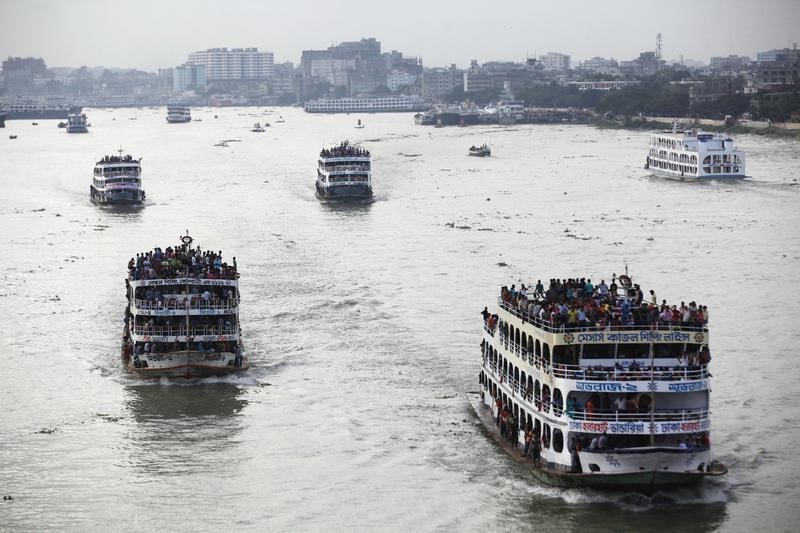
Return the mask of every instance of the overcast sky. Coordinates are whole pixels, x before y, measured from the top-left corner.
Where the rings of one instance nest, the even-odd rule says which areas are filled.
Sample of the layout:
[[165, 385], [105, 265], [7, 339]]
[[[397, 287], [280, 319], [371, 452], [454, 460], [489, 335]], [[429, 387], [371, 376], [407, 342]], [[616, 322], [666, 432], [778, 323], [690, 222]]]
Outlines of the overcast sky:
[[274, 52], [276, 62], [291, 61], [298, 65], [302, 49], [322, 49], [339, 42], [375, 36], [385, 51], [395, 49], [409, 56], [422, 56], [425, 66], [468, 65], [469, 60], [524, 60], [527, 56], [554, 51], [571, 55], [574, 62], [596, 56], [630, 60], [642, 51], [655, 49], [656, 33], [662, 32], [664, 59], [693, 59], [708, 62], [710, 56], [734, 54], [751, 56], [767, 49], [789, 47], [800, 40], [800, 0], [548, 0], [455, 1], [419, 0], [364, 0], [347, 2], [331, 0], [0, 0], [0, 56], [34, 56], [44, 58], [48, 66], [96, 66], [136, 68], [151, 71], [184, 63], [189, 52], [215, 47], [253, 47]]

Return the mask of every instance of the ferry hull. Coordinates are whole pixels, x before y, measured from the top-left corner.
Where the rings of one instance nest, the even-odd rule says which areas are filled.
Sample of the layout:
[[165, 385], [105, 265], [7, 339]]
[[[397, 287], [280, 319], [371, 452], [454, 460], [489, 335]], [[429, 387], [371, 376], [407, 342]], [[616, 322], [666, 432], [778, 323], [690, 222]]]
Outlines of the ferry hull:
[[[645, 470], [633, 472], [613, 473], [594, 473], [588, 472], [574, 473], [562, 467], [542, 462], [535, 463], [529, 458], [523, 456], [519, 448], [509, 443], [500, 433], [494, 422], [491, 409], [485, 405], [479, 393], [467, 393], [467, 398], [473, 410], [490, 436], [513, 458], [524, 465], [538, 481], [553, 486], [567, 488], [589, 488], [631, 491], [650, 493], [663, 489], [673, 487], [691, 486], [699, 483], [706, 477], [727, 474], [727, 468], [718, 463], [712, 463], [706, 471], [693, 470], [685, 471]], [[590, 459], [582, 452], [580, 457], [585, 465]]]
[[656, 177], [678, 181], [692, 181], [715, 180], [738, 180], [746, 178], [746, 175], [742, 174], [706, 174], [702, 175], [673, 173], [664, 171], [650, 167], [648, 170]]
[[362, 186], [343, 186], [332, 188], [323, 188], [317, 187], [316, 194], [317, 198], [323, 201], [364, 201], [372, 199], [372, 192], [371, 188]]
[[142, 354], [134, 357], [126, 356], [123, 349], [123, 358], [126, 368], [137, 376], [145, 378], [197, 378], [235, 374], [247, 370], [250, 366], [247, 358], [238, 358], [232, 353], [174, 352], [151, 354]]
[[92, 187], [90, 187], [90, 197], [93, 202], [99, 205], [113, 205], [136, 204], [142, 204], [145, 200], [145, 193], [141, 190], [125, 190], [107, 191], [103, 193], [97, 191]]

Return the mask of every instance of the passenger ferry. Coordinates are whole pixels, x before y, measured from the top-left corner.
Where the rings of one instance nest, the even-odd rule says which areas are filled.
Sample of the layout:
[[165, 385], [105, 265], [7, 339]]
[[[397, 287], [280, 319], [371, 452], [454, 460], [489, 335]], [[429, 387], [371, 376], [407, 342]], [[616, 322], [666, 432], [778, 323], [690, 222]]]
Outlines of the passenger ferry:
[[130, 155], [122, 155], [124, 150], [120, 149], [117, 156], [105, 156], [95, 163], [93, 182], [90, 186], [90, 197], [93, 202], [100, 204], [121, 204], [142, 203], [145, 199], [145, 192], [142, 187], [141, 176], [141, 159], [135, 159]]
[[651, 134], [649, 152], [644, 168], [651, 171], [655, 176], [680, 180], [745, 178], [745, 153], [736, 148], [732, 139], [728, 135], [702, 132], [691, 130], [677, 132], [674, 126], [672, 131]]
[[172, 105], [167, 107], [167, 115], [166, 119], [168, 123], [183, 123], [191, 121], [190, 108], [185, 106]]
[[193, 240], [186, 232], [178, 244], [164, 249], [158, 248], [130, 259], [126, 284], [127, 301], [122, 342], [122, 356], [126, 368], [141, 377], [179, 377], [188, 378], [226, 375], [249, 369], [249, 360], [244, 356], [239, 321], [239, 304], [238, 275], [235, 256], [230, 263], [223, 259], [222, 252], [205, 251], [192, 246]]
[[67, 133], [87, 133], [88, 129], [87, 118], [85, 114], [81, 113], [73, 113], [68, 116], [68, 121], [66, 125], [66, 129]]
[[341, 144], [321, 151], [318, 164], [316, 184], [316, 193], [318, 198], [322, 200], [364, 200], [372, 198], [371, 166], [370, 151], [352, 144], [344, 140]]
[[486, 428], [512, 455], [529, 466], [534, 476], [545, 483], [565, 487], [589, 487], [652, 491], [664, 487], [696, 484], [706, 477], [726, 474], [727, 468], [713, 459], [710, 442], [710, 409], [709, 334], [703, 306], [642, 303], [641, 288], [626, 274], [595, 285], [588, 279], [551, 280], [547, 291], [539, 281], [534, 289], [503, 287], [495, 315], [484, 309], [480, 392], [467, 395]]

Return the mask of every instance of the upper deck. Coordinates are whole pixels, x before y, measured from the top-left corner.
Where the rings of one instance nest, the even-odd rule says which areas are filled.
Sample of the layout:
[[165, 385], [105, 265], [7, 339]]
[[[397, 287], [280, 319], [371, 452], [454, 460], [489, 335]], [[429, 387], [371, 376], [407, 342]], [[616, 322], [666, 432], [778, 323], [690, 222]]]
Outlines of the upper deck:
[[698, 152], [731, 152], [736, 151], [733, 139], [726, 135], [690, 130], [680, 132], [671, 132], [655, 133], [650, 136], [650, 146], [653, 148], [660, 148], [677, 151]]
[[239, 277], [235, 256], [230, 264], [223, 259], [222, 251], [202, 251], [200, 247], [192, 248], [193, 239], [187, 235], [182, 237], [180, 244], [162, 249], [157, 247], [150, 251], [138, 254], [128, 262], [128, 286], [132, 288], [154, 286], [220, 286], [237, 287]]

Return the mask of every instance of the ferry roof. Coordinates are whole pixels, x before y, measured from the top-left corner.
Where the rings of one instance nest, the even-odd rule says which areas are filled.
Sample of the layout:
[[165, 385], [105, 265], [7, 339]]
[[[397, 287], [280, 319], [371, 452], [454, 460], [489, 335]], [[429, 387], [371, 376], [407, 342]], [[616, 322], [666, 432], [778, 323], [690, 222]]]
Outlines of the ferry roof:
[[604, 280], [595, 285], [587, 278], [552, 279], [547, 283], [538, 282], [534, 287], [527, 287], [523, 284], [517, 289], [515, 285], [501, 287], [500, 306], [548, 331], [630, 329], [668, 327], [687, 330], [703, 331], [707, 329], [707, 307], [691, 301], [688, 305], [684, 302], [679, 305], [657, 300], [656, 293], [652, 290], [645, 292], [626, 275], [617, 276], [611, 276], [612, 283], [607, 285]]
[[230, 264], [223, 259], [222, 251], [203, 250], [199, 247], [192, 248], [192, 238], [187, 235], [182, 237], [180, 243], [163, 249], [156, 247], [152, 251], [138, 253], [128, 261], [128, 279], [138, 285], [169, 284], [184, 284], [190, 279], [197, 284], [209, 284], [208, 280], [218, 280], [217, 284], [228, 285], [235, 283], [239, 276], [237, 270], [235, 256]]
[[329, 148], [323, 148], [320, 153], [320, 158], [351, 157], [370, 157], [370, 153], [368, 150], [352, 144], [345, 140], [340, 145]]
[[104, 156], [95, 164], [100, 165], [123, 164], [139, 164], [142, 158], [134, 159], [131, 155], [119, 156]]

